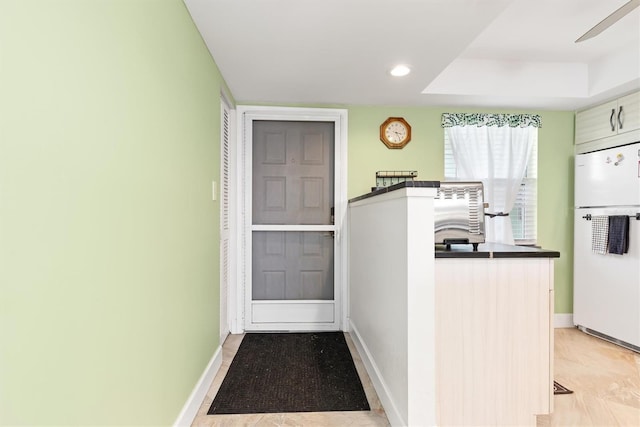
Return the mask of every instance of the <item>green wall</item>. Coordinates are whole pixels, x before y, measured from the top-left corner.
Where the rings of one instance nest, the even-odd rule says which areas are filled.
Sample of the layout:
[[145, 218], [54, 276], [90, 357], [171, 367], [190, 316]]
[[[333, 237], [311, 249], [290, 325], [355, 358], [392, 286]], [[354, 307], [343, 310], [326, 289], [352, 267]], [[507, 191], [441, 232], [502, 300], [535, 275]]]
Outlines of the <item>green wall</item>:
[[77, 0], [1, 0], [0, 5], [0, 425], [172, 425], [219, 343], [218, 203], [211, 200], [211, 182], [219, 177], [219, 95], [224, 82], [181, 0]]
[[[211, 181], [219, 178], [219, 93], [226, 85], [180, 0], [57, 0], [0, 0], [0, 425], [167, 425], [173, 422], [219, 343], [218, 203], [211, 200]], [[377, 170], [416, 169], [422, 179], [441, 179], [443, 150], [440, 113], [457, 109], [420, 108], [349, 107], [349, 198], [370, 191]], [[556, 312], [571, 312], [571, 222], [573, 113], [567, 112], [539, 112], [544, 118], [540, 133], [539, 244], [563, 253], [556, 265]], [[413, 140], [404, 150], [388, 150], [378, 139], [378, 125], [388, 116], [404, 116], [413, 126]]]
[[[375, 172], [381, 170], [418, 170], [418, 180], [442, 180], [444, 176], [444, 166], [443, 131], [440, 125], [442, 112], [517, 112], [513, 110], [438, 107], [434, 108], [420, 107], [406, 108], [349, 106], [348, 157], [348, 198], [367, 193], [375, 183]], [[542, 127], [539, 131], [538, 225], [538, 244], [546, 248], [560, 251], [561, 256], [555, 263], [555, 313], [572, 313], [573, 255], [572, 251], [573, 235], [573, 142], [574, 112], [536, 111], [516, 111], [522, 113], [540, 114], [542, 118]], [[400, 116], [408, 120], [412, 127], [412, 141], [402, 150], [390, 150], [379, 141], [379, 126], [389, 116]]]

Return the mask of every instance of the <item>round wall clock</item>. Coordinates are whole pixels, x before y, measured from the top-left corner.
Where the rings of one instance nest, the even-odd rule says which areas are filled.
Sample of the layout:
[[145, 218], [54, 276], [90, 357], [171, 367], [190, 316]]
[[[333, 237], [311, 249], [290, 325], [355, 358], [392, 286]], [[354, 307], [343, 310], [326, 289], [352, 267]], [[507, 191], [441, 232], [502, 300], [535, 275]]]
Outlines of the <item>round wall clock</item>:
[[389, 117], [380, 125], [380, 139], [389, 149], [402, 149], [411, 139], [411, 127], [405, 119], [401, 117]]

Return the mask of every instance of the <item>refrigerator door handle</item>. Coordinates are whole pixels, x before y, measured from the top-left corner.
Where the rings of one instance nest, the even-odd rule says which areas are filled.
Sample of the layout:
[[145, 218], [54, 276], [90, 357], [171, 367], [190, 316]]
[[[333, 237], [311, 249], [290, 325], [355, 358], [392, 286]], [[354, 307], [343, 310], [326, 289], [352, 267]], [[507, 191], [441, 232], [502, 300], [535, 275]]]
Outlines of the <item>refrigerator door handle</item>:
[[[635, 219], [640, 221], [640, 212], [633, 215], [629, 215], [630, 218], [635, 218]], [[587, 215], [583, 215], [582, 218], [589, 221], [590, 220], [592, 220], [592, 215], [590, 214], [585, 214]]]

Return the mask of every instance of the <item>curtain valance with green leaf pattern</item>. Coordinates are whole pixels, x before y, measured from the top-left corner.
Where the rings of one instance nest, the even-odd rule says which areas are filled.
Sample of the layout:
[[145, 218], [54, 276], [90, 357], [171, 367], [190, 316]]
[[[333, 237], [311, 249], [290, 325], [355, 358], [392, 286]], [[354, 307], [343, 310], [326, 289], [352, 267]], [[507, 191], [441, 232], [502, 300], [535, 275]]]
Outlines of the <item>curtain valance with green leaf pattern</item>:
[[479, 127], [486, 126], [492, 126], [501, 127], [505, 126], [514, 127], [532, 127], [541, 128], [541, 119], [540, 115], [524, 114], [498, 114], [476, 113], [442, 113], [442, 127], [445, 128], [457, 126], [475, 126]]

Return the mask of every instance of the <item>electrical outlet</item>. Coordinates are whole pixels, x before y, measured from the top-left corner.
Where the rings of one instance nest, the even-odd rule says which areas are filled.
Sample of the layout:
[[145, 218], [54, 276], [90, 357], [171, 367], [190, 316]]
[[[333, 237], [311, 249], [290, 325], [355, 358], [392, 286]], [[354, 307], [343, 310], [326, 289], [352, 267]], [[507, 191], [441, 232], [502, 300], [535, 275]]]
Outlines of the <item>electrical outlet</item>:
[[216, 189], [217, 185], [216, 186], [216, 181], [212, 181], [212, 200], [215, 201], [217, 200], [217, 193]]

